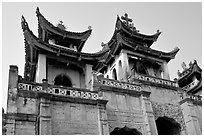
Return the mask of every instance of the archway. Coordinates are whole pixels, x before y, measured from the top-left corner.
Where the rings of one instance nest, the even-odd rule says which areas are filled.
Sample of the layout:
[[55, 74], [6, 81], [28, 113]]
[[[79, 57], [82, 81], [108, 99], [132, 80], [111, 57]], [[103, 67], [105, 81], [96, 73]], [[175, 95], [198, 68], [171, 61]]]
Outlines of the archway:
[[142, 135], [142, 133], [138, 131], [138, 130], [134, 128], [130, 128], [126, 126], [125, 126], [122, 128], [117, 127], [109, 134], [112, 135]]
[[68, 87], [72, 87], [72, 85], [71, 80], [68, 78], [69, 77], [63, 74], [59, 74], [61, 75], [56, 76], [54, 80], [54, 85], [64, 86]]
[[156, 120], [156, 124], [158, 133], [158, 135], [179, 135], [180, 133], [181, 128], [180, 124], [173, 119], [174, 118], [169, 118], [165, 116], [164, 117], [160, 117]]

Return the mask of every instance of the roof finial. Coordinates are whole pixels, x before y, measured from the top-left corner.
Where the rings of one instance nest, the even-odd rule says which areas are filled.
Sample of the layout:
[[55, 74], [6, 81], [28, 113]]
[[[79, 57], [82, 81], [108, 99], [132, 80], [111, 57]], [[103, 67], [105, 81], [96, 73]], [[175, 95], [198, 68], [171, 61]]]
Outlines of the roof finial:
[[122, 20], [124, 20], [126, 25], [129, 26], [129, 21], [131, 23], [133, 20], [129, 18], [128, 19], [128, 14], [126, 13], [125, 12], [124, 16], [121, 17]]
[[88, 30], [91, 30], [93, 28], [90, 26], [88, 26]]

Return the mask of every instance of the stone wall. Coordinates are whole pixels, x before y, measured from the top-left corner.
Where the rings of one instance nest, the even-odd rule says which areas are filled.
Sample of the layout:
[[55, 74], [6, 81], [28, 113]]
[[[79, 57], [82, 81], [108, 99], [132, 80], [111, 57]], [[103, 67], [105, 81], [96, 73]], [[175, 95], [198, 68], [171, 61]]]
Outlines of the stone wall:
[[98, 110], [97, 106], [85, 104], [70, 103], [64, 102], [58, 102], [54, 101], [56, 102], [52, 102], [51, 113], [51, 119], [52, 133], [53, 135], [62, 134], [72, 135], [73, 134], [84, 134], [82, 135], [89, 134], [99, 134], [99, 129], [98, 125], [99, 121], [98, 116]]
[[143, 125], [144, 121], [143, 114], [141, 108], [141, 102], [139, 98], [140, 97], [129, 96], [131, 95], [126, 94], [122, 94], [114, 92], [104, 92], [103, 95], [104, 99], [109, 100], [106, 107], [107, 112], [107, 116], [109, 127], [109, 131], [111, 132], [115, 129], [113, 128], [119, 127], [121, 128], [125, 126], [125, 125], [131, 128], [135, 128], [142, 133], [143, 133]]

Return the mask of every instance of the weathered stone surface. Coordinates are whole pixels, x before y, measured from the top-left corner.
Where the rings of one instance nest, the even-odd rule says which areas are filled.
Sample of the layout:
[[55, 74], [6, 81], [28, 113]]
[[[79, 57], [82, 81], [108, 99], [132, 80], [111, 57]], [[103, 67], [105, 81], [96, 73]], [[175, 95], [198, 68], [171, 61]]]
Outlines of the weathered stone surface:
[[16, 121], [16, 127], [15, 134], [18, 135], [35, 135], [35, 122], [20, 121]]
[[53, 102], [51, 113], [52, 111], [52, 134], [99, 134], [99, 129], [98, 124], [99, 120], [98, 113], [99, 112], [97, 106], [83, 104], [79, 104], [60, 102]]

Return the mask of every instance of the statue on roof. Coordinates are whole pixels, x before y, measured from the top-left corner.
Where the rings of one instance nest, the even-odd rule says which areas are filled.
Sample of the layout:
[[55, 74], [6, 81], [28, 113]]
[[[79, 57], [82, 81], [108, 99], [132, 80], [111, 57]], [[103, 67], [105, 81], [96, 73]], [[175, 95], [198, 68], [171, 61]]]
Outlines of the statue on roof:
[[193, 65], [191, 61], [190, 60], [189, 67], [191, 67]]
[[179, 75], [180, 77], [180, 73], [181, 74], [179, 70], [177, 72], [178, 77]]
[[88, 26], [88, 30], [91, 30], [93, 28], [90, 26]]
[[184, 61], [181, 65], [181, 66], [183, 69], [184, 72], [187, 68], [185, 63]]
[[66, 30], [66, 28], [64, 24], [63, 25], [63, 21], [60, 21], [57, 25], [57, 27], [63, 30]]

